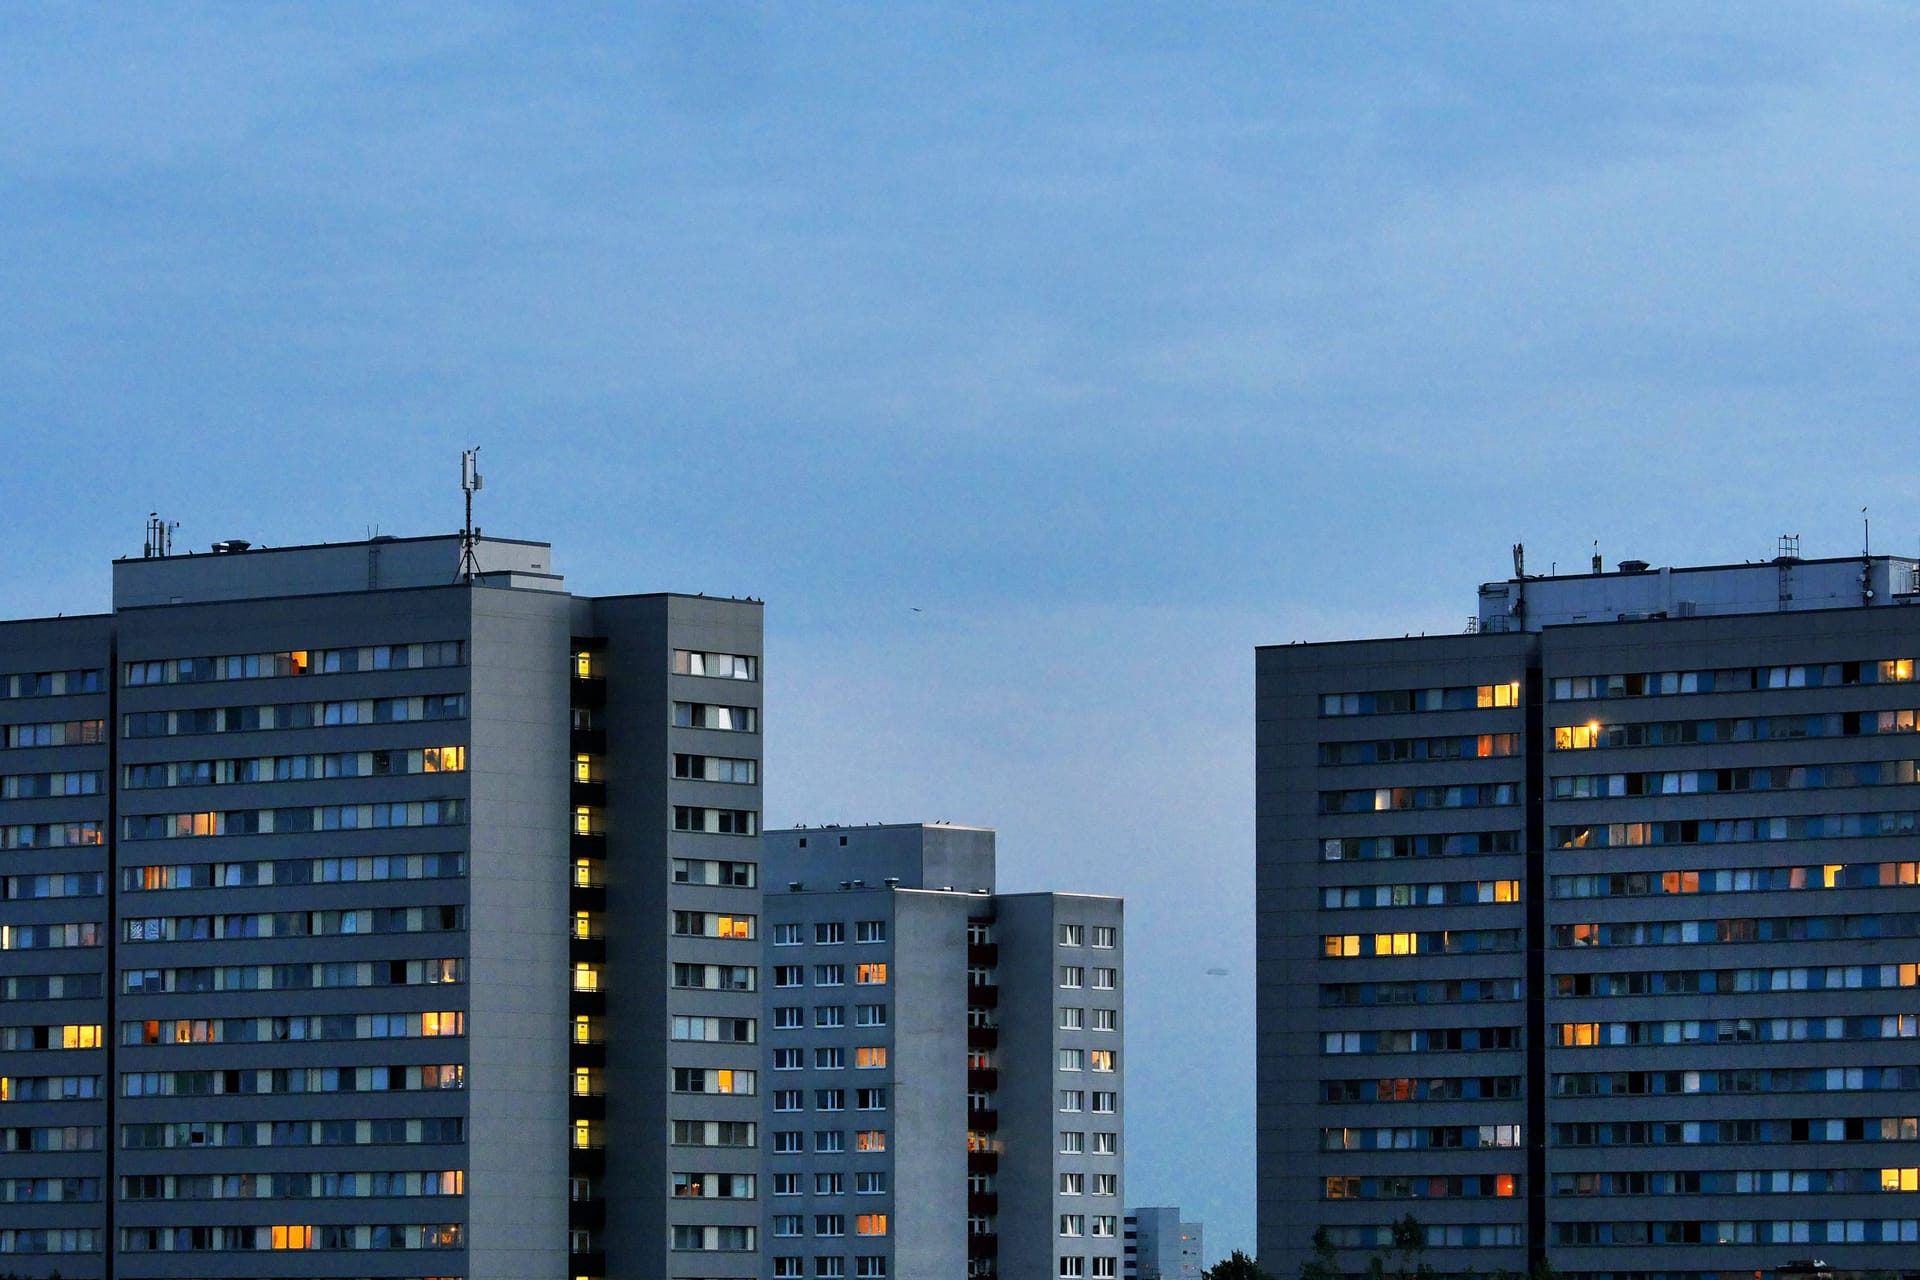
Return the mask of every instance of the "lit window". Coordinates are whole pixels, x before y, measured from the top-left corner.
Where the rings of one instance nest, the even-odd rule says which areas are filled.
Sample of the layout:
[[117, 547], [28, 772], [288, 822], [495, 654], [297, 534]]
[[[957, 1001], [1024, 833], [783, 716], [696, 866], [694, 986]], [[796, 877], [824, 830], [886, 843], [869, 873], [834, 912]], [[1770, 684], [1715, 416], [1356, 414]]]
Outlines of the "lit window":
[[887, 965], [883, 963], [861, 963], [856, 968], [856, 983], [864, 985], [884, 985], [887, 981]]
[[861, 1046], [855, 1048], [855, 1065], [857, 1069], [874, 1069], [887, 1067], [888, 1051], [885, 1046]]
[[863, 1130], [856, 1132], [856, 1150], [862, 1152], [880, 1152], [886, 1150], [886, 1130]]
[[274, 1225], [271, 1229], [271, 1248], [277, 1250], [293, 1250], [312, 1248], [312, 1227], [307, 1225]]
[[856, 1233], [862, 1236], [884, 1236], [888, 1234], [888, 1216], [883, 1213], [859, 1214], [856, 1219]]

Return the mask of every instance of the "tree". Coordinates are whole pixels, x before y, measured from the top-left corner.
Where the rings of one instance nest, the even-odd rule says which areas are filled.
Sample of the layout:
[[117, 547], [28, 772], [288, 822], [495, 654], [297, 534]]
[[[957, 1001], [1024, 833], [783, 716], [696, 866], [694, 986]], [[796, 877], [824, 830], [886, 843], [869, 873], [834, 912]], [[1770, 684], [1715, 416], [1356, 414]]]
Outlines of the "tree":
[[1390, 1255], [1377, 1254], [1369, 1260], [1367, 1274], [1370, 1280], [1427, 1280], [1435, 1274], [1431, 1264], [1424, 1261], [1425, 1235], [1424, 1228], [1410, 1212], [1391, 1226]]
[[1275, 1280], [1270, 1274], [1260, 1268], [1255, 1260], [1237, 1249], [1229, 1256], [1204, 1272], [1203, 1280]]
[[1342, 1274], [1338, 1265], [1337, 1252], [1326, 1227], [1322, 1226], [1315, 1230], [1312, 1240], [1312, 1257], [1300, 1265], [1299, 1280], [1340, 1280]]

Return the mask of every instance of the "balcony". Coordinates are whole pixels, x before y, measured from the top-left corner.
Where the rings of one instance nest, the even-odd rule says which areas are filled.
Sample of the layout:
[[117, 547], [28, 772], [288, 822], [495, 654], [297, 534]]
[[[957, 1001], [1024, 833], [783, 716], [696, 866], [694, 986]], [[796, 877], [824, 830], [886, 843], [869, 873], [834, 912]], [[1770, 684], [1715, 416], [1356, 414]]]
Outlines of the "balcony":
[[604, 807], [607, 793], [606, 784], [600, 781], [585, 781], [575, 780], [570, 783], [570, 802], [574, 807], [586, 806], [596, 808]]
[[969, 983], [967, 990], [967, 1000], [970, 1007], [981, 1008], [998, 1008], [998, 986]]
[[998, 1069], [988, 1068], [974, 1068], [969, 1070], [967, 1076], [967, 1088], [971, 1091], [990, 1092], [998, 1088]]
[[998, 1197], [996, 1192], [977, 1192], [968, 1194], [967, 1205], [967, 1212], [970, 1217], [991, 1217], [998, 1213]]
[[969, 967], [990, 968], [997, 966], [999, 955], [999, 949], [997, 943], [970, 943], [967, 948], [967, 963]]
[[970, 1049], [992, 1049], [998, 1046], [998, 1028], [991, 1026], [970, 1026], [967, 1030], [967, 1044]]
[[580, 1120], [604, 1121], [606, 1114], [606, 1097], [604, 1093], [583, 1095], [578, 1093], [571, 1093], [569, 1110], [571, 1119]]
[[576, 674], [569, 679], [569, 702], [572, 707], [597, 709], [606, 706], [607, 695], [605, 678], [597, 676], [580, 676]]
[[982, 1109], [968, 1111], [968, 1124], [970, 1130], [986, 1133], [997, 1131], [998, 1127], [997, 1109]]
[[604, 755], [607, 747], [607, 736], [604, 729], [576, 727], [570, 730], [569, 745], [570, 751], [575, 754]]
[[990, 1150], [970, 1151], [967, 1157], [967, 1167], [969, 1174], [989, 1174], [997, 1172], [999, 1156], [997, 1151]]
[[990, 1234], [979, 1235], [970, 1235], [968, 1239], [968, 1255], [970, 1260], [997, 1258], [997, 1236]]

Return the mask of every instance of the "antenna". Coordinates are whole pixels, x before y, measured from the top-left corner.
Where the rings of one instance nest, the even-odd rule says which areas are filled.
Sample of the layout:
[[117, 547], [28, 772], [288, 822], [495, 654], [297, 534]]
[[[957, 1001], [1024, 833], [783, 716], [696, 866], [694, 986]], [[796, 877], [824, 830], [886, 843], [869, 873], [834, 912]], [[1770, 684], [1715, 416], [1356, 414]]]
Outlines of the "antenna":
[[1519, 579], [1525, 579], [1524, 544], [1516, 542], [1512, 547], [1513, 564], [1515, 577]]
[[477, 532], [473, 522], [473, 494], [484, 486], [477, 468], [477, 455], [480, 450], [476, 447], [462, 453], [462, 486], [465, 503], [465, 520], [461, 537], [461, 560], [458, 577], [469, 584], [479, 571], [476, 552]]
[[180, 526], [178, 521], [164, 521], [156, 512], [150, 512], [146, 527], [146, 539], [143, 549], [143, 558], [162, 558], [171, 554], [172, 532]]

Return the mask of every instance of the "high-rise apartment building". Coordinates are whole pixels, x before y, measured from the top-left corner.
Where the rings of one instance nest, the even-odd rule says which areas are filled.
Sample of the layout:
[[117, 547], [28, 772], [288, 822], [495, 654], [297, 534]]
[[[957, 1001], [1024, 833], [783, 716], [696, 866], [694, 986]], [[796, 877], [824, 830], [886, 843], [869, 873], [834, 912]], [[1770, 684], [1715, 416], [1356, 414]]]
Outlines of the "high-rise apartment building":
[[941, 824], [786, 829], [765, 836], [765, 1250], [769, 1277], [949, 1277], [1119, 1277], [1123, 1197], [1122, 901], [1072, 893], [995, 894], [994, 831]]
[[0, 1269], [85, 1277], [759, 1277], [758, 821], [761, 610], [756, 602], [674, 595], [585, 598], [567, 594], [544, 544], [500, 540], [433, 537], [266, 550], [225, 542], [214, 553], [116, 561], [111, 614], [0, 624]]
[[1891, 556], [1802, 561], [1786, 546], [1774, 563], [1523, 578], [1485, 585], [1469, 635], [1265, 647], [1257, 652], [1260, 1262], [1291, 1275], [1323, 1226], [1351, 1271], [1391, 1242], [1392, 1224], [1410, 1214], [1424, 1227], [1427, 1260], [1443, 1275], [1485, 1275], [1544, 1257], [1575, 1280], [1747, 1280], [1794, 1260], [1821, 1259], [1838, 1268], [1920, 1275], [1920, 985], [1919, 613], [1915, 561]]
[[1124, 1221], [1124, 1275], [1127, 1280], [1199, 1280], [1203, 1273], [1203, 1225], [1196, 1221], [1183, 1221], [1178, 1206], [1137, 1207], [1129, 1210]]

